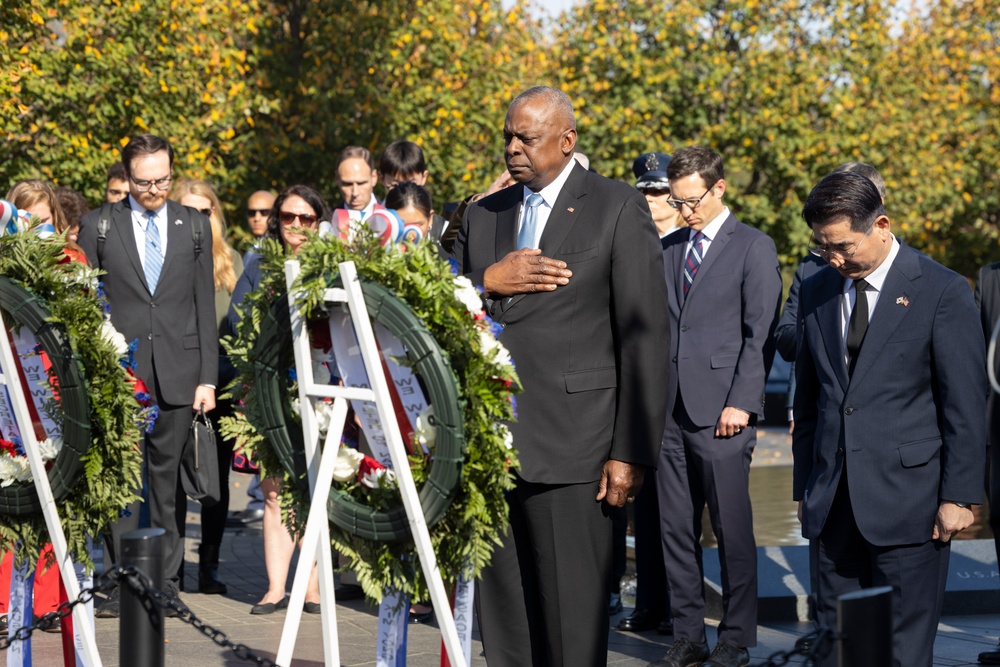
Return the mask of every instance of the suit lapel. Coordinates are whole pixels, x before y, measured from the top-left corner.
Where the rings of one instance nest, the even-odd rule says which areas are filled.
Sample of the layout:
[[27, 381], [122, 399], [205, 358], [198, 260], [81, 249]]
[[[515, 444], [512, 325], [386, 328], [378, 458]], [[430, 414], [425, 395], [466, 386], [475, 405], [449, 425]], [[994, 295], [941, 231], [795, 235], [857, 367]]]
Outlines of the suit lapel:
[[841, 317], [841, 300], [843, 281], [842, 275], [833, 270], [828, 271], [818, 294], [819, 305], [816, 312], [819, 327], [824, 343], [826, 354], [834, 370], [841, 385], [842, 390], [846, 392], [849, 382], [845, 360], [846, 350], [842, 336]]
[[678, 313], [684, 302], [683, 285], [683, 263], [685, 259], [687, 243], [688, 232], [684, 231], [684, 240], [680, 240], [672, 245], [668, 251], [667, 261], [665, 267], [665, 271], [669, 273], [668, 280], [668, 285], [673, 285], [673, 299], [677, 306]]
[[[736, 218], [730, 213], [720, 228], [718, 233], [711, 243], [688, 292], [687, 299], [691, 298], [704, 278], [705, 274], [709, 272], [719, 256], [723, 253], [733, 234], [737, 223]], [[681, 297], [682, 303], [686, 301], [683, 295], [683, 263], [686, 257], [681, 258], [681, 277], [679, 281], [681, 285]], [[686, 250], [687, 244], [683, 248]]]
[[[189, 227], [189, 217], [175, 202], [168, 201], [166, 213], [167, 213], [167, 248], [160, 274], [160, 284], [166, 275], [178, 252], [186, 252], [187, 247], [184, 241], [185, 236], [190, 237], [192, 233]], [[211, 233], [207, 229], [204, 233]]]
[[148, 290], [144, 271], [137, 247], [137, 242], [132, 219], [132, 210], [129, 206], [129, 201], [127, 197], [122, 205], [114, 215], [114, 226], [125, 253], [144, 286]]
[[497, 212], [495, 253], [495, 261], [499, 261], [516, 249], [517, 226], [520, 204], [523, 199], [523, 186], [510, 187], [512, 201]]
[[901, 244], [898, 254], [890, 267], [881, 291], [860, 351], [854, 373], [851, 379], [852, 385], [860, 382], [871, 367], [892, 334], [898, 328], [909, 311], [910, 304], [917, 300], [920, 289], [919, 283], [920, 271], [918, 260], [915, 252]]

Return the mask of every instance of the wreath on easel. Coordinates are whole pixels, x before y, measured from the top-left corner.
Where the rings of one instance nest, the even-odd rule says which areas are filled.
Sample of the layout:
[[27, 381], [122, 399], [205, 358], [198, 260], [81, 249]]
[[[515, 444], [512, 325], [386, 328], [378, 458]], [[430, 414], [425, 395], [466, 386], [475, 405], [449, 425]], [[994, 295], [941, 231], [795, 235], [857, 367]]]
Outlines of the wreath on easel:
[[[41, 238], [28, 230], [0, 237], [0, 305], [7, 328], [1, 335], [30, 333], [38, 343], [33, 350], [18, 352], [22, 366], [29, 357], [47, 358], [44, 383], [49, 393], [41, 409], [47, 419], [58, 425], [59, 438], [39, 438], [41, 452], [56, 501], [69, 550], [75, 560], [92, 567], [86, 539], [97, 537], [136, 497], [132, 490], [139, 488], [141, 463], [139, 440], [155, 419], [156, 407], [150, 407], [148, 394], [129, 368], [132, 349], [110, 324], [97, 272], [78, 262], [65, 261], [63, 236]], [[0, 444], [0, 547], [18, 546], [18, 559], [36, 556], [50, 540], [21, 441], [4, 437]], [[37, 436], [40, 426], [19, 424], [18, 428], [36, 428]], [[0, 400], [9, 401], [6, 393], [0, 387]], [[3, 369], [15, 378], [19, 371]]]
[[[357, 267], [369, 315], [403, 343], [407, 357], [396, 361], [411, 368], [425, 388], [434, 416], [414, 435], [425, 447], [430, 443], [430, 455], [413, 454], [409, 459], [445, 585], [451, 585], [461, 573], [473, 577], [487, 564], [507, 522], [505, 492], [513, 487], [511, 468], [517, 464], [507, 423], [515, 417], [514, 393], [517, 380], [509, 355], [496, 338], [499, 327], [484, 314], [480, 294], [426, 243], [386, 248], [373, 236], [363, 234], [347, 244], [333, 237], [315, 237], [295, 255], [302, 269], [297, 286], [303, 293], [302, 310], [307, 321], [325, 324], [328, 315], [323, 293], [339, 285], [338, 264], [352, 260]], [[223, 431], [252, 455], [263, 475], [284, 477], [282, 503], [287, 524], [300, 533], [309, 508], [300, 422], [295, 409], [294, 366], [284, 268], [286, 257], [279, 243], [267, 240], [262, 247], [260, 286], [243, 302], [243, 317], [234, 340], [227, 341], [228, 350], [240, 374], [231, 389], [239, 409], [235, 417], [223, 421]], [[341, 444], [347, 475], [336, 476], [328, 508], [332, 543], [350, 562], [368, 596], [379, 600], [386, 590], [398, 591], [415, 599], [429, 598], [401, 499], [390, 470], [372, 470], [370, 459]]]

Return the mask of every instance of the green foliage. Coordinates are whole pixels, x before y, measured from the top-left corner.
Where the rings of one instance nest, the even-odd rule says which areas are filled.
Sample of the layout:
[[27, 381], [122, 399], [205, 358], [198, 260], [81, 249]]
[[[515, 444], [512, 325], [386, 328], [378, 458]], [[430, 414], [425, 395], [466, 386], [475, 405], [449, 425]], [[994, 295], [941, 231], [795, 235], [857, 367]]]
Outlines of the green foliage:
[[[0, 237], [0, 273], [21, 285], [47, 304], [51, 311], [51, 321], [64, 329], [84, 374], [90, 406], [91, 446], [83, 458], [84, 471], [70, 495], [59, 504], [59, 513], [69, 550], [76, 561], [92, 567], [86, 538], [96, 539], [129, 503], [139, 498], [133, 492], [140, 487], [141, 457], [139, 447], [145, 413], [135, 398], [132, 382], [111, 342], [101, 334], [105, 315], [95, 293], [98, 289], [97, 272], [78, 262], [65, 262], [62, 250], [65, 240], [56, 236], [44, 241], [31, 232]], [[0, 543], [5, 547], [19, 543], [18, 557], [36, 557], [45, 543], [50, 541], [43, 517], [38, 515], [31, 517], [5, 517], [0, 524]]]
[[[513, 418], [512, 386], [518, 382], [514, 373], [483, 340], [490, 328], [476, 296], [477, 317], [455, 296], [458, 285], [448, 263], [438, 258], [432, 243], [423, 243], [403, 250], [383, 249], [372, 236], [362, 236], [348, 245], [330, 236], [315, 238], [296, 254], [302, 270], [296, 289], [302, 288], [302, 311], [307, 320], [324, 312], [324, 292], [339, 272], [339, 263], [354, 260], [360, 276], [381, 284], [403, 299], [434, 337], [450, 362], [463, 401], [466, 454], [459, 493], [441, 520], [431, 529], [431, 539], [447, 586], [463, 572], [473, 577], [487, 564], [508, 519], [505, 492], [514, 486], [510, 468], [517, 466], [516, 452], [508, 447], [506, 422]], [[254, 390], [254, 343], [259, 333], [261, 318], [285, 291], [284, 254], [280, 245], [270, 240], [262, 246], [262, 283], [249, 295], [236, 340], [225, 342], [240, 375], [235, 384], [235, 398], [243, 403], [242, 412], [223, 422], [223, 434], [234, 437], [260, 461], [265, 475], [284, 476], [282, 503], [285, 518], [294, 532], [302, 531], [301, 519], [308, 514], [308, 500], [281, 465], [260, 431], [264, 423], [260, 394]], [[429, 597], [414, 544], [369, 542], [331, 525], [332, 545], [346, 556], [368, 595], [377, 600], [388, 590], [399, 590], [415, 600]], [[401, 505], [398, 490], [372, 492], [355, 481], [334, 485], [377, 510]], [[410, 457], [411, 469], [418, 484], [425, 478], [429, 461], [422, 457]], [[289, 401], [298, 394], [289, 390]]]

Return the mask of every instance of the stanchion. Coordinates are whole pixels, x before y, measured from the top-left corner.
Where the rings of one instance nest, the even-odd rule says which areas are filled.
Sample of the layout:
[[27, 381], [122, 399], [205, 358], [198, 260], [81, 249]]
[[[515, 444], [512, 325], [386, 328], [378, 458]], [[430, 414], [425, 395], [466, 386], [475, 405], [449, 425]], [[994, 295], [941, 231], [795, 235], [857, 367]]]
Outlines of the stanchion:
[[[164, 667], [164, 629], [163, 610], [149, 598], [142, 596], [124, 581], [119, 581], [120, 603], [120, 626], [119, 659], [121, 665], [141, 665], [145, 667]], [[148, 528], [126, 533], [121, 538], [121, 565], [126, 568], [134, 567], [148, 576], [153, 587], [159, 590], [163, 590], [163, 554], [165, 530], [161, 528]]]
[[884, 586], [850, 593], [838, 597], [837, 606], [838, 629], [840, 637], [838, 644], [838, 667], [882, 667], [893, 664], [892, 636], [892, 587]]

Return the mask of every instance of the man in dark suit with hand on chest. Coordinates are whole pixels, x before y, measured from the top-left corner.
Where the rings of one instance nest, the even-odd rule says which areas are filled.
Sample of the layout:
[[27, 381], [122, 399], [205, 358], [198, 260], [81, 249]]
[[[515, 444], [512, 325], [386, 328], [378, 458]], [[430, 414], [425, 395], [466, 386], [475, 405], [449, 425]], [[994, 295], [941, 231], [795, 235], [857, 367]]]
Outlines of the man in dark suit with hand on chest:
[[586, 171], [572, 159], [577, 138], [572, 104], [562, 91], [538, 86], [523, 93], [510, 105], [504, 125], [505, 159], [515, 185], [469, 205], [453, 253], [461, 272], [484, 289], [490, 315], [504, 327], [500, 339], [510, 350], [524, 391], [518, 398], [518, 421], [511, 426], [520, 461], [515, 489], [508, 494], [511, 527], [482, 576], [477, 601], [486, 658], [491, 667], [539, 665], [606, 665], [612, 528], [609, 505], [621, 506], [638, 492], [647, 468], [654, 466], [665, 413], [660, 383], [667, 372], [666, 302], [658, 243], [645, 200], [635, 189]]

